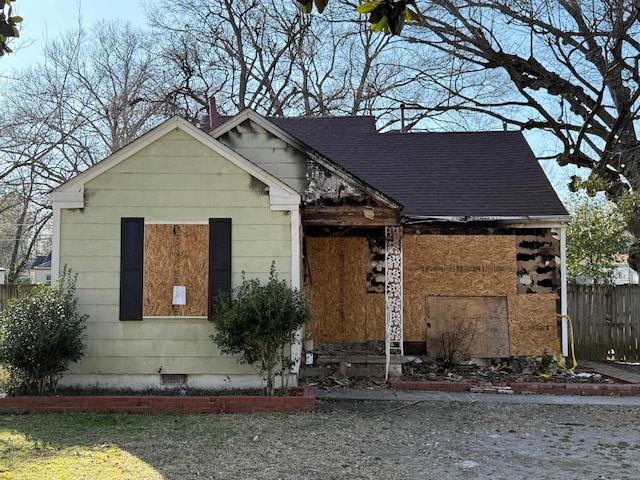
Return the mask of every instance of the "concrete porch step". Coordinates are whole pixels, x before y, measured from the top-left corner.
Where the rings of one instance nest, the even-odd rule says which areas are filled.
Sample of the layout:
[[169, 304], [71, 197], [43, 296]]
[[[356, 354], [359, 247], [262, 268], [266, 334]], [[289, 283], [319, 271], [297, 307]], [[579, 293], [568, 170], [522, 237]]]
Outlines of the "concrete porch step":
[[[315, 362], [319, 365], [334, 365], [343, 362], [354, 364], [373, 364], [375, 365], [380, 364], [385, 365], [386, 361], [386, 357], [381, 355], [338, 355], [334, 356], [330, 355], [320, 355]], [[409, 362], [415, 359], [415, 357], [409, 357], [402, 355], [390, 355], [390, 364], [401, 364]]]
[[[338, 375], [347, 377], [363, 376], [384, 378], [385, 374], [386, 359], [385, 356], [371, 355], [344, 355], [340, 356], [328, 355], [318, 355], [313, 365], [302, 365], [299, 374], [300, 378], [320, 377], [324, 377], [332, 375]], [[398, 355], [392, 355], [390, 359], [389, 372], [389, 377], [398, 377], [402, 375], [402, 364], [415, 360], [415, 357], [410, 357]], [[341, 371], [341, 364], [347, 366]]]

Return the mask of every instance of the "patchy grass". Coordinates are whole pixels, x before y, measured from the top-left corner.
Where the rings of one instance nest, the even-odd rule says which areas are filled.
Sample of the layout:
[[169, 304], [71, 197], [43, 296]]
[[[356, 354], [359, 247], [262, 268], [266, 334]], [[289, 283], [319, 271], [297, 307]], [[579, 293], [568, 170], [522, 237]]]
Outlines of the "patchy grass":
[[70, 414], [43, 414], [39, 415], [0, 415], [0, 478], [10, 480], [24, 480], [38, 478], [111, 480], [115, 478], [156, 479], [175, 478], [175, 447], [186, 443], [187, 438], [193, 455], [212, 450], [234, 432], [219, 424], [216, 417], [191, 415], [158, 415]]

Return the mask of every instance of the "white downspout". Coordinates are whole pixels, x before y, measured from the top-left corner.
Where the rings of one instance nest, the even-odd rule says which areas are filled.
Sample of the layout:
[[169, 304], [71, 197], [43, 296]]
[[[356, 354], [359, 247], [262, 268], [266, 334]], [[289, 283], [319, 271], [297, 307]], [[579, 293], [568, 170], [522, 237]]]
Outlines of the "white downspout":
[[56, 279], [58, 279], [60, 274], [60, 232], [61, 212], [61, 208], [53, 203], [53, 225], [52, 246], [51, 269], [51, 274], [52, 284], [55, 284]]
[[568, 311], [567, 298], [567, 276], [566, 253], [567, 249], [566, 226], [562, 226], [560, 230], [561, 278], [561, 318], [562, 356], [566, 358], [569, 356], [569, 332], [567, 315]]
[[[297, 206], [290, 210], [291, 248], [291, 288], [300, 289], [302, 284], [301, 277], [302, 273], [301, 269], [302, 233], [301, 217], [299, 207]], [[294, 362], [291, 368], [291, 372], [296, 375], [299, 373], [302, 357], [302, 344], [303, 332], [304, 326], [296, 332], [294, 341], [291, 347], [291, 358]]]

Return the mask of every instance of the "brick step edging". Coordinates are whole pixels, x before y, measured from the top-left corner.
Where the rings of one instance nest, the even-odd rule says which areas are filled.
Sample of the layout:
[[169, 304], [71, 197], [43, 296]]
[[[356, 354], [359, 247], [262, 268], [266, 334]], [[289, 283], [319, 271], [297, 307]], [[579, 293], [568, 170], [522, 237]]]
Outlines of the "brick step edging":
[[315, 394], [313, 388], [305, 387], [301, 396], [180, 396], [78, 396], [6, 397], [0, 398], [0, 413], [50, 413], [54, 412], [67, 413], [77, 412], [132, 413], [196, 413], [219, 414], [223, 413], [310, 412], [315, 411]]
[[390, 388], [401, 390], [426, 390], [437, 391], [485, 393], [506, 393], [505, 391], [499, 392], [501, 388], [507, 387], [517, 394], [540, 394], [597, 396], [602, 395], [631, 396], [640, 396], [640, 384], [579, 383], [524, 382], [506, 383], [502, 385], [482, 385], [470, 382], [408, 381], [397, 381], [391, 380], [389, 384]]

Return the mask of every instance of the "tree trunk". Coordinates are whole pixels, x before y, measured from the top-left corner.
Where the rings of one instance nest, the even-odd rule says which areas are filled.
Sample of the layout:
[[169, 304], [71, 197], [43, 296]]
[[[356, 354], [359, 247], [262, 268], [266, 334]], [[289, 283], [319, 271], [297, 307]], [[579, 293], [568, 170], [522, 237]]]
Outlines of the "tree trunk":
[[640, 212], [636, 212], [634, 217], [629, 223], [629, 230], [632, 235], [634, 239], [628, 250], [628, 264], [634, 271], [638, 272], [640, 267]]

